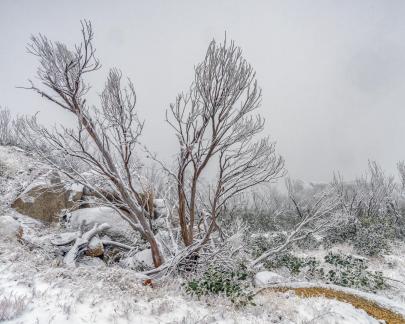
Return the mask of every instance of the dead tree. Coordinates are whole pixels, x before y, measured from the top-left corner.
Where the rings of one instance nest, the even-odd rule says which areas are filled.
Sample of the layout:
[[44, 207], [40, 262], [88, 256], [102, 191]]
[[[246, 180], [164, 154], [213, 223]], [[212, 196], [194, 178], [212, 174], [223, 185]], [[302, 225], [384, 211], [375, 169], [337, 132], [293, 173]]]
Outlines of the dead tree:
[[[188, 92], [179, 95], [166, 114], [166, 119], [174, 130], [180, 145], [180, 151], [177, 160], [177, 170], [172, 173], [177, 183], [178, 204], [177, 209], [182, 239], [186, 246], [192, 245], [196, 239], [196, 226], [198, 222], [206, 222], [206, 230], [197, 237], [203, 244], [208, 241], [212, 232], [218, 228], [218, 219], [224, 206], [229, 199], [256, 185], [274, 180], [283, 175], [284, 160], [275, 153], [275, 143], [270, 141], [268, 137], [256, 139], [263, 130], [265, 120], [259, 115], [254, 114], [261, 102], [261, 90], [258, 86], [253, 68], [242, 56], [242, 50], [232, 42], [219, 44], [213, 40], [209, 46], [204, 60], [195, 69], [195, 78]], [[211, 165], [216, 165], [217, 176], [215, 182], [210, 185], [206, 196], [202, 197], [201, 179], [212, 171]]]
[[[34, 117], [25, 121], [29, 127], [24, 127], [24, 137], [46, 159], [67, 175], [98, 193], [102, 203], [112, 207], [137, 231], [150, 243], [154, 265], [159, 267], [163, 261], [160, 249], [150, 225], [139, 192], [139, 164], [135, 155], [137, 143], [144, 124], [139, 120], [136, 110], [136, 96], [133, 83], [129, 80], [127, 86], [123, 85], [121, 72], [115, 68], [110, 70], [105, 87], [100, 97], [101, 101], [101, 109], [89, 105], [86, 99], [90, 86], [85, 82], [84, 77], [100, 68], [100, 63], [96, 56], [93, 44], [94, 34], [90, 22], [84, 21], [82, 25], [82, 42], [71, 49], [59, 42], [54, 43], [42, 35], [32, 37], [27, 50], [39, 59], [39, 67], [36, 74], [42, 85], [36, 85], [30, 80], [30, 86], [26, 88], [34, 91], [60, 108], [74, 114], [76, 121], [76, 129], [71, 129], [63, 126], [50, 130], [39, 125]], [[79, 172], [76, 167], [59, 166], [50, 157], [54, 154], [63, 154], [79, 162], [92, 172], [85, 174]], [[40, 147], [45, 143], [50, 152], [43, 152]], [[108, 196], [103, 193], [108, 192]]]

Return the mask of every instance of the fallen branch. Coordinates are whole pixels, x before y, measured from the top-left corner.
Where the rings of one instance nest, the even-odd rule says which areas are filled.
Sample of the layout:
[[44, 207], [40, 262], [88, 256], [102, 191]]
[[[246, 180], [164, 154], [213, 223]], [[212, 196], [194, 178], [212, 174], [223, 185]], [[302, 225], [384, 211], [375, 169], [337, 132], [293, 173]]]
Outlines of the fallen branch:
[[135, 248], [132, 246], [127, 245], [119, 242], [108, 240], [101, 240], [102, 244], [104, 245], [108, 245], [124, 249], [129, 250], [131, 250]]
[[102, 225], [95, 224], [92, 229], [82, 234], [76, 239], [74, 244], [67, 254], [65, 255], [64, 259], [64, 263], [69, 266], [76, 266], [76, 261], [88, 248], [90, 242], [93, 237], [103, 231], [111, 227], [106, 223], [100, 224]]

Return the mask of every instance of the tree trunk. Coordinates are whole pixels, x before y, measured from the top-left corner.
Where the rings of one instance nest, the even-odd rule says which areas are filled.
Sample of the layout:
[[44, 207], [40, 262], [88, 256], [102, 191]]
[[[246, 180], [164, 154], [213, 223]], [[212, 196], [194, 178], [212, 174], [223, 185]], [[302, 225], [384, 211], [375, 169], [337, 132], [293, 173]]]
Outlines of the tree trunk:
[[162, 265], [163, 261], [163, 258], [160, 252], [160, 250], [156, 240], [154, 236], [148, 235], [148, 241], [151, 247], [151, 249], [152, 257], [154, 265], [156, 268]]

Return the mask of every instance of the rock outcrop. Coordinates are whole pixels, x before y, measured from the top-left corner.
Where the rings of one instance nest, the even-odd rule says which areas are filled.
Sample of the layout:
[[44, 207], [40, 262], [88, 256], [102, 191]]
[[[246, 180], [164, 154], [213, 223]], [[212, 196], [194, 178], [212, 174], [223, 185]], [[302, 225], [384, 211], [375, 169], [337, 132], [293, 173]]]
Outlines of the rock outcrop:
[[65, 210], [74, 208], [76, 203], [82, 198], [83, 192], [83, 186], [78, 184], [69, 185], [63, 182], [60, 176], [57, 172], [51, 171], [35, 179], [17, 198], [12, 204], [13, 208], [20, 213], [44, 222], [50, 223], [59, 221], [59, 215]]

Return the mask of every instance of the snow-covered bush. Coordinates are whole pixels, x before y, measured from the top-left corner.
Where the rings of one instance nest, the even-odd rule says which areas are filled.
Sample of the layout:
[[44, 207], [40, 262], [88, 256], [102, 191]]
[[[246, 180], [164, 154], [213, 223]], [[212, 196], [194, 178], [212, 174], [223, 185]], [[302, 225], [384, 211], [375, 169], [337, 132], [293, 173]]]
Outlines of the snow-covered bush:
[[230, 299], [232, 303], [236, 304], [238, 306], [245, 306], [249, 304], [253, 304], [253, 295], [248, 290], [249, 285], [248, 282], [249, 273], [243, 268], [238, 269], [240, 270], [230, 272], [228, 271], [222, 271], [212, 268], [210, 268], [200, 276], [188, 281], [185, 285], [185, 291], [190, 294], [199, 297], [207, 295], [222, 295]]
[[373, 256], [380, 255], [389, 251], [390, 249], [390, 243], [394, 237], [394, 226], [385, 224], [384, 225], [384, 221], [371, 224], [367, 226], [357, 226], [356, 234], [353, 238], [353, 244], [358, 253], [369, 256]]
[[290, 253], [284, 253], [276, 256], [272, 259], [267, 260], [264, 264], [265, 268], [271, 270], [283, 267], [286, 267], [292, 275], [297, 275], [304, 271], [308, 274], [314, 275], [320, 265], [319, 261], [312, 257], [303, 258], [295, 256]]
[[379, 217], [375, 217], [364, 221], [358, 218], [352, 220], [352, 222], [347, 223], [332, 229], [326, 234], [322, 241], [325, 247], [330, 247], [335, 244], [346, 243], [353, 245], [357, 253], [368, 256], [373, 256], [380, 255], [389, 251], [390, 249], [390, 243], [395, 239], [395, 224], [389, 221], [389, 218]]
[[12, 141], [12, 128], [11, 130], [12, 121], [10, 111], [6, 108], [4, 108], [0, 107], [0, 145], [10, 145]]
[[344, 224], [331, 229], [327, 234], [324, 240], [327, 245], [335, 243], [347, 242], [352, 244], [359, 253], [366, 255], [378, 255], [388, 250], [390, 243], [400, 231], [395, 231], [400, 224], [399, 220], [403, 218], [398, 207], [398, 187], [394, 182], [393, 177], [386, 176], [380, 166], [375, 161], [370, 161], [366, 175], [357, 179], [353, 182], [344, 182], [341, 176], [335, 176], [333, 180], [333, 186], [335, 189], [335, 193], [339, 200], [342, 218], [346, 218]]
[[286, 268], [292, 276], [304, 275], [308, 279], [317, 279], [326, 282], [346, 287], [359, 288], [370, 291], [380, 290], [386, 288], [386, 282], [381, 272], [373, 271], [368, 270], [366, 259], [355, 257], [351, 255], [345, 255], [331, 252], [324, 257], [323, 262], [313, 257], [299, 257], [289, 253], [285, 253], [268, 260], [264, 264], [265, 268], [270, 270]]
[[352, 242], [355, 238], [357, 230], [356, 225], [356, 220], [357, 219], [353, 218], [343, 223], [339, 226], [332, 228], [326, 233], [322, 240], [323, 245], [328, 248], [336, 244], [348, 242]]
[[21, 132], [26, 126], [24, 122], [24, 117], [18, 116], [13, 116], [8, 108], [2, 108], [0, 105], [0, 145], [9, 146], [16, 146], [25, 149], [29, 148], [23, 140], [21, 136]]
[[382, 289], [386, 287], [385, 280], [381, 272], [373, 272], [369, 271], [365, 259], [356, 257], [349, 255], [344, 255], [336, 253], [329, 253], [324, 259], [326, 264], [327, 264], [333, 267], [326, 272], [325, 273], [325, 281], [342, 286], [356, 288], [361, 288], [373, 291]]
[[259, 234], [250, 236], [248, 240], [248, 247], [253, 257], [256, 258], [263, 254], [263, 253], [280, 245], [285, 241], [286, 237], [285, 233], [275, 232], [268, 235]]

